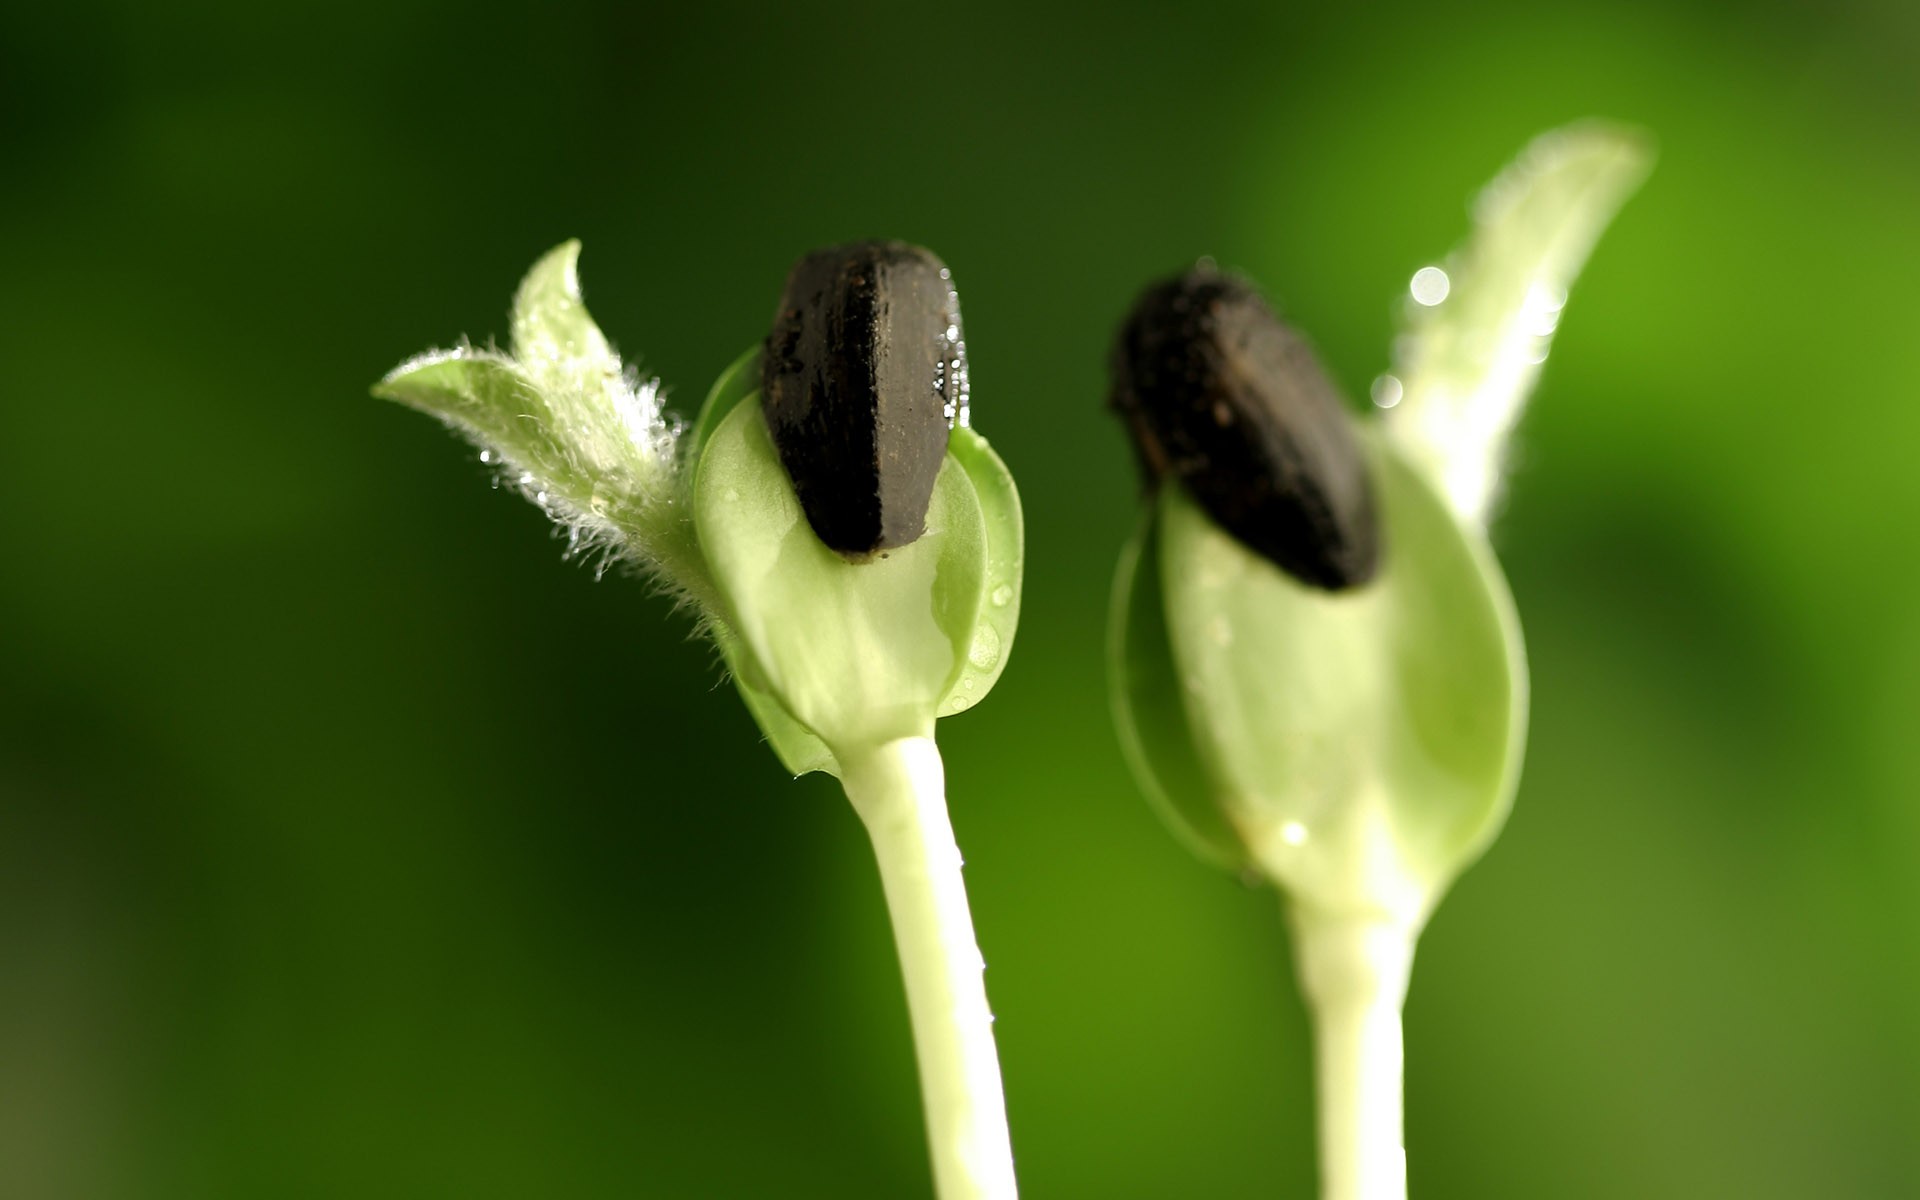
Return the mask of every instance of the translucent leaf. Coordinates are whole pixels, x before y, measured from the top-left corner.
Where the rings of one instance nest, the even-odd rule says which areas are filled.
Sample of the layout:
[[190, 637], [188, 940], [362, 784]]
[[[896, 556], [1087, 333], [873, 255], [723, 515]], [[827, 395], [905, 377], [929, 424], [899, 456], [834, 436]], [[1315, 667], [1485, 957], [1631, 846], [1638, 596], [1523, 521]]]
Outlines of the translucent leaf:
[[[940, 714], [961, 711], [987, 694], [1004, 668], [1013, 641], [1020, 605], [1024, 529], [1017, 491], [1008, 471], [983, 438], [964, 428], [950, 438], [950, 455], [971, 486], [982, 515], [986, 560], [981, 579], [978, 619], [958, 673], [935, 711]], [[716, 625], [716, 639], [740, 693], [784, 767], [797, 775], [816, 770], [839, 773], [832, 750], [760, 683], [757, 665], [730, 630]], [[696, 462], [720, 424], [745, 402], [757, 399], [760, 382], [760, 349], [756, 346], [737, 358], [711, 387], [692, 428], [690, 452]]]
[[[1159, 503], [1159, 572], [1174, 667], [1199, 763], [1252, 861], [1303, 903], [1332, 913], [1385, 913], [1416, 927], [1451, 880], [1496, 834], [1510, 804], [1524, 740], [1526, 671], [1519, 629], [1503, 579], [1481, 538], [1464, 530], [1418, 473], [1370, 436], [1386, 541], [1381, 573], [1367, 586], [1333, 593], [1302, 585], [1220, 529], [1177, 486], [1164, 485]], [[1180, 800], [1183, 815], [1198, 802]]]
[[[711, 628], [736, 690], [784, 768], [796, 777], [819, 770], [838, 777], [839, 763], [823, 741], [795, 717], [759, 681], [756, 663], [730, 631], [716, 621]], [[761, 348], [756, 345], [739, 356], [726, 368], [711, 387], [692, 426], [687, 451], [691, 461], [697, 462], [714, 429], [744, 401], [757, 397], [760, 386]]]
[[688, 453], [691, 461], [697, 461], [714, 429], [741, 401], [758, 394], [761, 384], [761, 348], [757, 345], [744, 353], [726, 368], [713, 384], [699, 411], [692, 429]]
[[735, 688], [782, 765], [795, 777], [820, 770], [838, 777], [840, 768], [831, 750], [809, 729], [790, 714], [777, 698], [768, 693], [755, 679], [756, 670], [751, 655], [745, 653], [730, 631], [715, 623], [710, 628], [729, 670]]
[[1507, 438], [1539, 375], [1573, 281], [1605, 227], [1650, 170], [1651, 150], [1643, 135], [1619, 127], [1587, 122], [1541, 135], [1482, 192], [1474, 207], [1475, 227], [1468, 240], [1443, 266], [1427, 266], [1415, 275], [1392, 371], [1375, 385], [1376, 401], [1390, 407], [1387, 425], [1409, 458], [1438, 482], [1448, 502], [1463, 518], [1483, 524], [1499, 487]]
[[921, 539], [865, 562], [852, 563], [822, 545], [807, 523], [767, 432], [757, 401], [743, 400], [714, 428], [699, 459], [694, 485], [694, 515], [700, 545], [720, 595], [723, 620], [752, 662], [749, 682], [776, 698], [791, 717], [835, 751], [876, 745], [901, 737], [930, 735], [939, 705], [960, 678], [975, 631], [985, 590], [988, 554], [986, 523], [967, 472], [950, 457], [940, 472]]
[[1143, 791], [1176, 835], [1201, 858], [1235, 871], [1247, 865], [1247, 849], [1226, 817], [1196, 749], [1169, 638], [1161, 582], [1157, 508], [1150, 508], [1134, 538], [1124, 548], [1113, 588], [1109, 630], [1109, 692], [1123, 753]]
[[981, 579], [982, 594], [978, 607], [978, 619], [959, 674], [940, 709], [942, 715], [963, 710], [982, 699], [995, 685], [1010, 656], [1020, 613], [1023, 575], [1024, 527], [1021, 503], [1011, 474], [986, 440], [966, 426], [953, 429], [949, 441], [949, 464], [957, 464], [971, 484], [984, 522], [986, 560]]

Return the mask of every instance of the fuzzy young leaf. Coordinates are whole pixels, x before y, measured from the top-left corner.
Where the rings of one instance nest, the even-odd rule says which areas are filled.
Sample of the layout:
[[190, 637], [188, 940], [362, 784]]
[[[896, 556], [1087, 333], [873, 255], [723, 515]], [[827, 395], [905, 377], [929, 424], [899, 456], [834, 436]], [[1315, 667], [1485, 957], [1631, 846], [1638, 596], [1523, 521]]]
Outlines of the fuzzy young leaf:
[[[1367, 586], [1333, 594], [1303, 585], [1223, 531], [1177, 485], [1164, 488], [1158, 503], [1159, 572], [1169, 641], [1195, 751], [1222, 811], [1255, 865], [1286, 888], [1295, 901], [1332, 914], [1385, 915], [1416, 928], [1451, 880], [1496, 834], [1510, 804], [1524, 740], [1526, 672], [1519, 629], [1503, 579], [1485, 543], [1459, 525], [1424, 479], [1379, 440], [1368, 437], [1388, 545], [1379, 576]], [[1207, 805], [1203, 798], [1181, 798], [1183, 813]]]
[[675, 472], [675, 430], [663, 419], [658, 386], [624, 367], [583, 306], [577, 275], [578, 242], [567, 242], [544, 256], [519, 285], [512, 317], [514, 355], [467, 347], [424, 354], [399, 366], [373, 389], [375, 395], [410, 405], [444, 421], [482, 448], [482, 457], [568, 531], [574, 548], [594, 547], [630, 561], [701, 604], [710, 604], [710, 591], [692, 542]]
[[510, 358], [493, 352], [461, 349], [424, 354], [400, 366], [373, 389], [376, 396], [402, 403], [440, 419], [483, 449], [487, 461], [500, 463], [504, 474], [546, 504], [548, 499], [580, 509], [592, 508], [595, 486], [560, 439], [560, 429], [545, 392]]
[[514, 300], [511, 323], [513, 356], [537, 383], [546, 388], [591, 388], [606, 378], [619, 379], [622, 363], [584, 305], [577, 269], [580, 243], [571, 239], [545, 254], [522, 280]]
[[564, 456], [551, 436], [551, 416], [541, 390], [506, 356], [486, 351], [460, 349], [420, 354], [394, 370], [372, 389], [377, 397], [401, 403], [439, 419], [483, 446], [510, 445], [530, 464], [564, 466]]
[[1570, 287], [1604, 228], [1649, 172], [1652, 152], [1644, 135], [1614, 126], [1585, 122], [1541, 135], [1481, 193], [1474, 207], [1475, 228], [1466, 244], [1447, 260], [1443, 273], [1415, 277], [1432, 281], [1407, 303], [1405, 327], [1386, 386], [1400, 397], [1387, 415], [1388, 427], [1409, 458], [1436, 480], [1452, 509], [1470, 522], [1484, 523], [1500, 484], [1506, 441], [1540, 373]]

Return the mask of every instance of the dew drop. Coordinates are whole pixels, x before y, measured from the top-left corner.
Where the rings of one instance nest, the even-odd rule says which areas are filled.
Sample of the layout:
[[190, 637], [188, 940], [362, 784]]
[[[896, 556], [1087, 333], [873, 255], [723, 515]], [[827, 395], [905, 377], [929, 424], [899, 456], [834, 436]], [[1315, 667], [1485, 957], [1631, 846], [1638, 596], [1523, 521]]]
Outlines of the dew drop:
[[1451, 280], [1444, 270], [1436, 266], [1425, 266], [1416, 272], [1410, 282], [1409, 289], [1413, 299], [1420, 305], [1428, 307], [1437, 306], [1445, 300], [1451, 291]]
[[976, 630], [968, 652], [968, 661], [975, 668], [983, 671], [991, 669], [999, 661], [1001, 646], [999, 635], [991, 626], [981, 625]]

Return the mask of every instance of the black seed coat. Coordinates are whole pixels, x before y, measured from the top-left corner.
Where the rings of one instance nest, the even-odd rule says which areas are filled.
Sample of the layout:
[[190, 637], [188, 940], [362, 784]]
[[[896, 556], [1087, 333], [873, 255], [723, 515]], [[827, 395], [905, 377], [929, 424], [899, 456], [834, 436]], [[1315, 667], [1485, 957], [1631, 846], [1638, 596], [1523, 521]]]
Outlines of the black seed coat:
[[868, 241], [829, 248], [806, 255], [791, 269], [762, 360], [763, 409], [773, 441], [812, 529], [827, 546], [852, 559], [908, 544], [920, 537], [937, 475], [946, 453], [955, 397], [965, 385], [957, 302], [941, 261], [925, 249], [893, 241]]
[[1303, 582], [1333, 591], [1363, 584], [1377, 572], [1380, 537], [1368, 468], [1345, 405], [1305, 341], [1277, 318], [1252, 287], [1209, 269], [1200, 269], [1146, 289], [1121, 329], [1112, 357], [1112, 406], [1127, 422], [1150, 484], [1171, 474], [1226, 531]]

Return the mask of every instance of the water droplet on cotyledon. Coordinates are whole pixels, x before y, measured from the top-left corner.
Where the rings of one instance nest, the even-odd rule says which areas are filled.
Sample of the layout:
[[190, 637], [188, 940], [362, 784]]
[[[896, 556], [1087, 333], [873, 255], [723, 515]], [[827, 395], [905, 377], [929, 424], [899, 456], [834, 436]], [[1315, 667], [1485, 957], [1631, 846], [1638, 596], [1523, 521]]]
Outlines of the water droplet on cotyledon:
[[983, 671], [991, 669], [999, 660], [1001, 646], [999, 635], [989, 626], [983, 625], [976, 630], [968, 654], [968, 661], [975, 668]]

